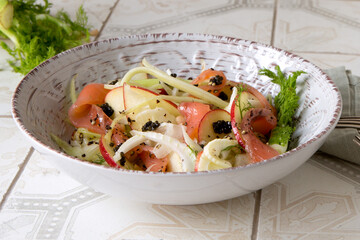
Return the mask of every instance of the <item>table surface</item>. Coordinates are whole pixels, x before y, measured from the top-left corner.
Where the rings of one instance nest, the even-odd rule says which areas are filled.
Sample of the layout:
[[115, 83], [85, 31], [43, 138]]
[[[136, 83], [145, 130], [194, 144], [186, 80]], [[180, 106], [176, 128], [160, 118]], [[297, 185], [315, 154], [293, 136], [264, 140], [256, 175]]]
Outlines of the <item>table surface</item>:
[[[176, 206], [156, 205], [132, 202], [99, 193], [77, 182], [48, 163], [24, 138], [17, 129], [11, 116], [11, 96], [22, 76], [11, 71], [5, 60], [9, 58], [4, 50], [0, 50], [0, 141], [0, 239], [253, 239], [327, 239], [360, 239], [360, 167], [318, 152], [308, 161], [294, 172], [275, 183], [257, 192], [226, 201], [192, 206]], [[126, 35], [154, 32], [196, 32], [230, 36], [257, 41], [288, 50], [309, 60], [322, 68], [344, 66], [360, 76], [360, 1], [296, 0], [245, 0], [241, 1], [195, 0], [148, 0], [86, 0], [79, 1], [55, 0], [53, 8], [65, 10], [74, 16], [76, 8], [83, 4], [93, 28], [99, 30], [99, 35], [94, 40]]]

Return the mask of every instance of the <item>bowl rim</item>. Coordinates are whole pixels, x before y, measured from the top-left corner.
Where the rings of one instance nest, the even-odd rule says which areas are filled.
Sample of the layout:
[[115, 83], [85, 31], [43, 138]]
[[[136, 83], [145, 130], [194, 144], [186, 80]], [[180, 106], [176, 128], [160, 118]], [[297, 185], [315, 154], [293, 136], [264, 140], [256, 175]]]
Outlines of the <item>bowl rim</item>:
[[[80, 45], [57, 54], [41, 63], [24, 76], [17, 86], [12, 96], [11, 103], [12, 116], [17, 126], [23, 133], [27, 137], [34, 143], [40, 146], [48, 152], [54, 155], [59, 155], [69, 161], [76, 161], [89, 167], [101, 168], [106, 171], [115, 171], [123, 174], [127, 174], [143, 176], [179, 176], [219, 174], [226, 172], [240, 171], [268, 164], [279, 160], [300, 151], [309, 145], [320, 140], [328, 133], [333, 130], [340, 117], [342, 109], [342, 99], [340, 91], [336, 85], [326, 73], [317, 66], [309, 61], [295, 54], [283, 49], [272, 46], [268, 44], [258, 42], [239, 38], [209, 34], [195, 33], [150, 33], [146, 34], [137, 34], [117, 37], [99, 40]], [[21, 88], [28, 81], [30, 76], [35, 74], [42, 68], [62, 57], [75, 52], [80, 51], [87, 47], [97, 46], [101, 44], [108, 44], [114, 41], [120, 41], [124, 40], [154, 38], [154, 41], [161, 41], [161, 39], [165, 39], [170, 36], [177, 38], [180, 37], [191, 38], [195, 40], [204, 40], [209, 41], [214, 40], [218, 42], [234, 43], [238, 44], [243, 43], [252, 44], [273, 50], [273, 51], [282, 53], [290, 58], [295, 58], [307, 63], [316, 69], [336, 93], [336, 107], [329, 123], [322, 131], [304, 143], [284, 153], [272, 158], [260, 162], [248, 164], [247, 165], [223, 169], [194, 172], [150, 172], [124, 169], [101, 165], [84, 160], [68, 155], [60, 150], [55, 149], [43, 143], [30, 133], [24, 125], [17, 108], [17, 100], [21, 92]]]

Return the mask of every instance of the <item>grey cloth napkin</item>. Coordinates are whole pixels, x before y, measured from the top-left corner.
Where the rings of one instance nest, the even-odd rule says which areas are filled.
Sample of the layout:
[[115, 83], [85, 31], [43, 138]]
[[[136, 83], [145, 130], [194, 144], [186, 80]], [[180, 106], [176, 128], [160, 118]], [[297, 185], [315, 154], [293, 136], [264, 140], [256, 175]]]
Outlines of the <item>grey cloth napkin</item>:
[[[343, 107], [341, 117], [352, 116], [360, 116], [360, 77], [352, 75], [351, 71], [345, 69], [345, 67], [339, 67], [331, 69], [324, 70], [335, 83], [339, 89], [341, 93], [343, 102]], [[323, 145], [320, 149], [320, 151], [357, 164], [360, 164], [360, 148], [357, 144], [353, 142], [354, 137], [357, 133], [357, 129], [353, 128], [335, 128], [330, 134]]]

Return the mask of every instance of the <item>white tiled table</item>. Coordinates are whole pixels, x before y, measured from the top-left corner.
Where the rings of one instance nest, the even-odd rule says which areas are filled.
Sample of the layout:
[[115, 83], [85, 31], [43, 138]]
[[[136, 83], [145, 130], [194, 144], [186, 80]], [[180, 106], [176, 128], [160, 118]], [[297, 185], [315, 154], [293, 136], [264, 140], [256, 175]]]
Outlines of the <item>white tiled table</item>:
[[[255, 193], [222, 202], [192, 206], [165, 206], [131, 202], [102, 194], [80, 184], [52, 166], [33, 149], [16, 128], [11, 116], [10, 98], [22, 76], [12, 72], [6, 62], [8, 55], [0, 49], [0, 200], [0, 239], [254, 239], [322, 239], [326, 240], [339, 239], [353, 240], [360, 239], [360, 167], [320, 153], [315, 154], [307, 163], [283, 179]], [[344, 65], [355, 74], [360, 75], [360, 2], [355, 0], [332, 1], [324, 0], [249, 0], [245, 1], [171, 0], [155, 0], [151, 1], [137, 0], [90, 0], [84, 1], [56, 0], [53, 9], [64, 9], [72, 14], [79, 5], [83, 3], [91, 25], [101, 32], [96, 40], [125, 35], [153, 32], [196, 32], [230, 36], [262, 42], [291, 51], [313, 62], [323, 69]]]

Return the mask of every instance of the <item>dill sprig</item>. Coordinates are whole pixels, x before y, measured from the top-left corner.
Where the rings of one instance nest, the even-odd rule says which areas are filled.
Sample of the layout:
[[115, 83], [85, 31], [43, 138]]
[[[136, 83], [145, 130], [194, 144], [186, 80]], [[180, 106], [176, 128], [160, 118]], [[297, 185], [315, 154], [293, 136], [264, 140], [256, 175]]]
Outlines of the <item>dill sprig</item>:
[[241, 95], [245, 92], [247, 91], [246, 86], [242, 85], [244, 84], [240, 84], [236, 86], [237, 90], [237, 102], [236, 100], [235, 104], [238, 108], [240, 113], [240, 118], [242, 121], [244, 113], [252, 108], [254, 108], [253, 107], [249, 101], [245, 102], [247, 103], [242, 103], [241, 100]]
[[78, 10], [74, 22], [65, 11], [59, 11], [54, 15], [50, 14], [51, 3], [45, 0], [43, 5], [36, 3], [36, 0], [0, 0], [0, 16], [7, 16], [5, 17], [0, 17], [0, 34], [5, 37], [11, 40], [12, 44], [7, 44], [1, 41], [0, 46], [6, 50], [12, 57], [8, 62], [15, 72], [25, 74], [27, 73], [42, 62], [58, 53], [70, 48], [77, 46], [89, 41], [89, 28], [87, 25], [88, 18], [82, 6]]
[[235, 152], [240, 152], [238, 153], [245, 152], [245, 150], [241, 145], [237, 144], [236, 145], [232, 145], [228, 146], [221, 150], [222, 153], [224, 151], [235, 150]]
[[280, 92], [275, 97], [274, 102], [278, 115], [277, 117], [278, 121], [276, 128], [272, 130], [271, 136], [269, 140], [269, 145], [275, 145], [280, 146], [278, 149], [281, 153], [287, 151], [288, 143], [292, 135], [295, 130], [295, 126], [293, 117], [296, 111], [299, 106], [299, 97], [296, 92], [296, 80], [300, 75], [306, 73], [303, 71], [298, 71], [294, 72], [287, 77], [284, 75], [279, 66], [275, 66], [276, 73], [268, 69], [261, 69], [259, 73], [260, 75], [264, 75], [272, 79], [272, 82], [278, 84], [280, 87]]

